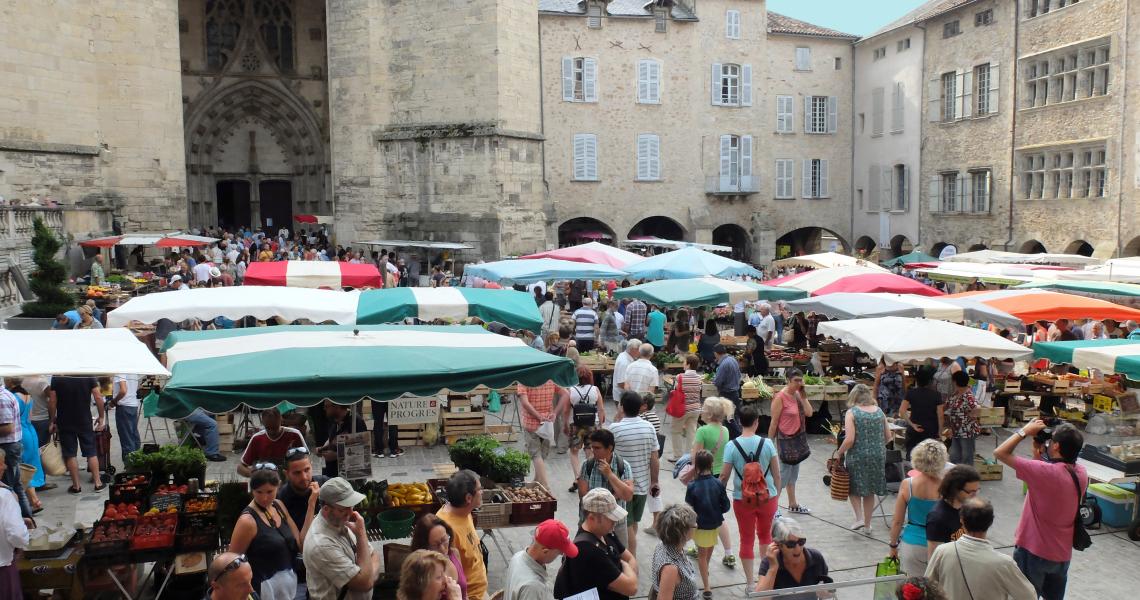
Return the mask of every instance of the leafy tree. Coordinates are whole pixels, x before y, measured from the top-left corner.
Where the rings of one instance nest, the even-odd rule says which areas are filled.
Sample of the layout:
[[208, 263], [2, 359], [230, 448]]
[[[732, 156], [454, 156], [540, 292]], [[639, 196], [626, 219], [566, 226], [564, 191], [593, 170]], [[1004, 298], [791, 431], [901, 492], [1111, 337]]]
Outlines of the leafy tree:
[[34, 220], [34, 233], [32, 239], [34, 250], [33, 259], [35, 267], [29, 282], [30, 287], [37, 299], [22, 305], [23, 316], [30, 317], [51, 318], [74, 307], [74, 298], [61, 286], [66, 278], [66, 267], [55, 257], [62, 246], [61, 241], [49, 227], [39, 217]]

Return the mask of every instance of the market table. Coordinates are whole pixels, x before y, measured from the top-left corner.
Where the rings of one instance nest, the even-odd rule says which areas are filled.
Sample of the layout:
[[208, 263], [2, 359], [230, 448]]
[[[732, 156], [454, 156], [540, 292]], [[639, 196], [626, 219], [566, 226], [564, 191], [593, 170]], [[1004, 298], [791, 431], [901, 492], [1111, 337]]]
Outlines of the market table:
[[83, 546], [76, 542], [71, 544], [58, 556], [49, 558], [28, 558], [22, 555], [17, 562], [22, 590], [57, 590], [65, 592], [67, 599], [80, 600], [84, 597], [84, 586], [81, 581], [79, 565], [83, 557]]

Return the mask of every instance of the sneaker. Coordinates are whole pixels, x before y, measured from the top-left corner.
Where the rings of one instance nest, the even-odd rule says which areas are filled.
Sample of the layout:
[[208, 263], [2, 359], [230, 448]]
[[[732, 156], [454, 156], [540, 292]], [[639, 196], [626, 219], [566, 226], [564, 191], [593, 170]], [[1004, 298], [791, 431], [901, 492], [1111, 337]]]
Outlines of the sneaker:
[[568, 488], [568, 492], [573, 493], [574, 493], [578, 492], [578, 488], [577, 484], [573, 484]]
[[793, 513], [802, 514], [811, 514], [811, 510], [806, 507], [801, 505], [797, 505], [795, 506], [789, 507], [789, 511]]
[[728, 568], [735, 568], [737, 560], [735, 555], [728, 554], [723, 557], [722, 562], [723, 565]]
[[698, 557], [698, 549], [694, 546], [690, 546], [686, 551], [687, 555], [694, 558]]
[[405, 454], [405, 450], [401, 448], [397, 448], [395, 451], [390, 453], [390, 457], [394, 458], [402, 456]]
[[652, 536], [657, 536], [657, 533], [655, 529], [651, 526], [643, 529], [644, 532]]
[[210, 455], [206, 457], [208, 461], [215, 462], [226, 462], [227, 458], [219, 454], [213, 454], [215, 455]]
[[851, 526], [851, 530], [853, 531], [857, 531], [865, 527], [864, 523], [860, 522], [856, 522]]
[[378, 452], [380, 453], [374, 453], [371, 455], [375, 458], [386, 458], [386, 454], [382, 452]]
[[711, 600], [713, 596], [712, 592], [707, 590], [702, 592], [702, 599], [705, 600]]

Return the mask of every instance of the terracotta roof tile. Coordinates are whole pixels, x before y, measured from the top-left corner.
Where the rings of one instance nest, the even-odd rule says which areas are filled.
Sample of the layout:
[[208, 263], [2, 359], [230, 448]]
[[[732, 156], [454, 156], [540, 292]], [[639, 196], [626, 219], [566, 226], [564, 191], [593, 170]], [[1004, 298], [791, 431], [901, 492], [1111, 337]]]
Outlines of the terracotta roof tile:
[[772, 11], [767, 11], [769, 33], [824, 37], [857, 40], [858, 36], [823, 27], [789, 17]]

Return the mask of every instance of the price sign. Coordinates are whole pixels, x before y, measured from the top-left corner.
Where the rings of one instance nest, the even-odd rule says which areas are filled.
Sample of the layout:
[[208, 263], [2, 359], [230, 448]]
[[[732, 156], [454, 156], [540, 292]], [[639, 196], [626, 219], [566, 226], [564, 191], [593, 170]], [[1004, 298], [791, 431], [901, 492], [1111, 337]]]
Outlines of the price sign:
[[434, 424], [439, 422], [440, 405], [441, 403], [439, 397], [405, 397], [396, 399], [389, 402], [388, 411], [388, 420], [390, 425]]
[[336, 443], [338, 460], [338, 475], [348, 480], [372, 479], [371, 445], [372, 441], [370, 432], [362, 432], [351, 434], [343, 434], [337, 437]]

